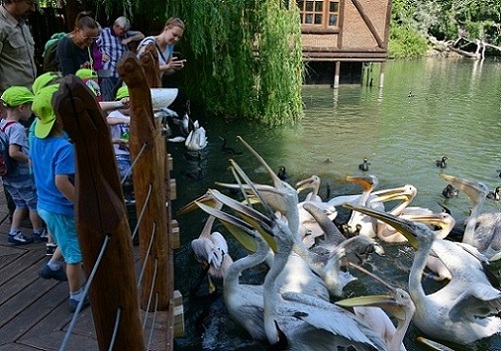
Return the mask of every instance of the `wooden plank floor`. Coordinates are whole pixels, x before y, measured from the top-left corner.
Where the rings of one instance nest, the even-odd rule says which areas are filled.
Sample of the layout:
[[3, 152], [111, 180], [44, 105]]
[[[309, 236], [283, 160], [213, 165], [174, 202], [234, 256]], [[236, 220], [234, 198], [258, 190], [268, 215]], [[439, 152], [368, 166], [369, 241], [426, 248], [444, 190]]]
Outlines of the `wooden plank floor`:
[[[45, 243], [10, 247], [7, 242], [10, 223], [2, 185], [0, 187], [0, 351], [59, 350], [61, 346], [72, 317], [67, 305], [68, 295], [68, 287], [67, 282], [58, 282], [54, 280], [45, 280], [38, 277], [38, 272], [48, 259], [45, 253]], [[92, 311], [90, 307], [81, 312], [65, 349], [69, 351], [89, 351], [98, 350], [98, 345], [92, 317]], [[150, 351], [172, 350], [172, 346], [169, 342], [167, 336], [171, 334], [167, 329], [167, 312], [161, 312], [154, 315], [148, 312], [144, 335]], [[136, 268], [139, 269], [139, 249], [135, 246]], [[21, 228], [25, 234], [31, 235], [31, 228]], [[142, 311], [141, 322], [145, 317]], [[154, 320], [153, 331], [151, 325]]]

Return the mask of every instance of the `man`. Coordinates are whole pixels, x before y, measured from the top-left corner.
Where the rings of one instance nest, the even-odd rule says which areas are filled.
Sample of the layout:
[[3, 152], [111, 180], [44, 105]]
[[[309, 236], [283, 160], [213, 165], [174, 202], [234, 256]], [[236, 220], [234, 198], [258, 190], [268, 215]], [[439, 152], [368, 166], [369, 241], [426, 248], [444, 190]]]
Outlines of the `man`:
[[[34, 58], [34, 40], [25, 21], [25, 17], [36, 10], [35, 7], [39, 0], [3, 0], [0, 9], [0, 95], [8, 88], [12, 86], [25, 86], [30, 89], [34, 81], [37, 74], [37, 70]], [[8, 206], [11, 217], [15, 207], [9, 193], [5, 191]], [[0, 103], [0, 118], [6, 118], [6, 112]]]
[[24, 19], [29, 14], [35, 11], [35, 6], [38, 1], [28, 0], [3, 0], [0, 10], [0, 94], [11, 86], [25, 86], [30, 88], [37, 74], [37, 70], [34, 58], [34, 40]]
[[104, 64], [102, 72], [106, 72], [101, 77], [101, 88], [103, 99], [103, 101], [113, 101], [115, 97], [114, 91], [118, 83], [119, 77], [117, 70], [117, 64], [120, 59], [129, 48], [128, 45], [133, 41], [143, 40], [144, 36], [141, 32], [128, 30], [130, 29], [130, 21], [125, 17], [121, 16], [116, 19], [112, 27], [103, 28], [97, 41], [100, 50], [103, 55], [103, 60]]

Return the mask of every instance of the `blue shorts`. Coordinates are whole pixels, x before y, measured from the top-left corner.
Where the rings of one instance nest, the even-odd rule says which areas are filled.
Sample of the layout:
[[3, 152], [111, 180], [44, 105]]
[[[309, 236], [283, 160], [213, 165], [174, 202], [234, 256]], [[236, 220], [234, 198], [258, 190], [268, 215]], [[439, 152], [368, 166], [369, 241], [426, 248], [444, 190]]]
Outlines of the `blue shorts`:
[[130, 170], [131, 166], [130, 157], [129, 155], [116, 155], [117, 166], [120, 178], [120, 180], [127, 176], [127, 178], [131, 178], [131, 174], [132, 175]]
[[65, 261], [68, 264], [77, 264], [82, 262], [82, 257], [75, 224], [74, 218], [66, 215], [52, 213], [39, 208], [37, 209], [40, 216], [45, 222], [52, 235], [55, 242], [60, 248]]
[[21, 181], [15, 182], [10, 182], [5, 181], [3, 182], [5, 187], [11, 196], [13, 200], [16, 207], [17, 208], [23, 209], [27, 208], [31, 211], [37, 211], [37, 193], [35, 185], [31, 178], [26, 179]]

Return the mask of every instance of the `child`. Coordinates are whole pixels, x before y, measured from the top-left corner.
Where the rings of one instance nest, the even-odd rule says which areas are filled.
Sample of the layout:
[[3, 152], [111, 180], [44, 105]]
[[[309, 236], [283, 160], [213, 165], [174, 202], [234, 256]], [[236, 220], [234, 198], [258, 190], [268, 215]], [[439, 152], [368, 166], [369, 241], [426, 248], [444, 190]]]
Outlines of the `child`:
[[[1, 97], [2, 102], [7, 112], [7, 119], [0, 121], [0, 128], [5, 132], [8, 137], [9, 143], [9, 155], [13, 162], [13, 167], [9, 169], [8, 174], [2, 177], [4, 186], [12, 197], [15, 205], [8, 240], [8, 245], [23, 245], [35, 242], [47, 241], [47, 234], [43, 227], [43, 224], [37, 212], [37, 191], [29, 170], [29, 148], [27, 135], [24, 126], [18, 121], [22, 120], [27, 121], [32, 115], [31, 105], [35, 96], [25, 87], [17, 86], [13, 86], [4, 91]], [[22, 234], [20, 229], [21, 223], [26, 214], [26, 207], [29, 211], [29, 217], [33, 227], [33, 237], [29, 238]]]
[[[69, 308], [71, 312], [75, 311], [80, 300], [84, 299], [81, 287], [81, 282], [83, 277], [81, 252], [76, 230], [74, 211], [75, 189], [72, 179], [75, 173], [75, 151], [73, 145], [63, 137], [63, 125], [61, 120], [56, 117], [51, 101], [53, 95], [58, 89], [58, 85], [52, 85], [41, 89], [35, 97], [33, 104], [33, 110], [37, 116], [38, 121], [35, 127], [35, 137], [33, 141], [33, 148], [31, 154], [34, 174], [39, 196], [38, 209], [40, 216], [44, 219], [56, 242], [66, 262], [66, 271], [69, 287]], [[40, 276], [46, 278], [62, 269], [55, 261], [54, 257], [41, 269]], [[90, 303], [86, 296], [82, 307], [87, 307]]]
[[[107, 121], [110, 126], [110, 132], [114, 146], [115, 155], [121, 180], [122, 180], [131, 176], [130, 167], [131, 167], [130, 158], [130, 153], [128, 147], [130, 116], [129, 117], [130, 109], [126, 107], [125, 109], [115, 110], [109, 113], [107, 117]], [[129, 97], [128, 89], [126, 86], [122, 86], [117, 92], [115, 101], [123, 101], [124, 99]]]

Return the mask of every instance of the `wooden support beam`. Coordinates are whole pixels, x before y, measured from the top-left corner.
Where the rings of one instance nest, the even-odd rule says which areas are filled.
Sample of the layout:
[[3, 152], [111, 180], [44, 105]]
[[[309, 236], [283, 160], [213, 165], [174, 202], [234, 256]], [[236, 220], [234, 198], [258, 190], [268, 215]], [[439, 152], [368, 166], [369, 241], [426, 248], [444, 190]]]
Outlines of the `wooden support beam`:
[[174, 337], [180, 337], [184, 335], [185, 328], [184, 327], [184, 315], [183, 298], [181, 292], [175, 289], [173, 296], [174, 314], [174, 323], [173, 321], [174, 329]]
[[176, 249], [180, 248], [180, 232], [179, 225], [177, 220], [172, 220], [171, 223], [171, 245], [172, 249]]

